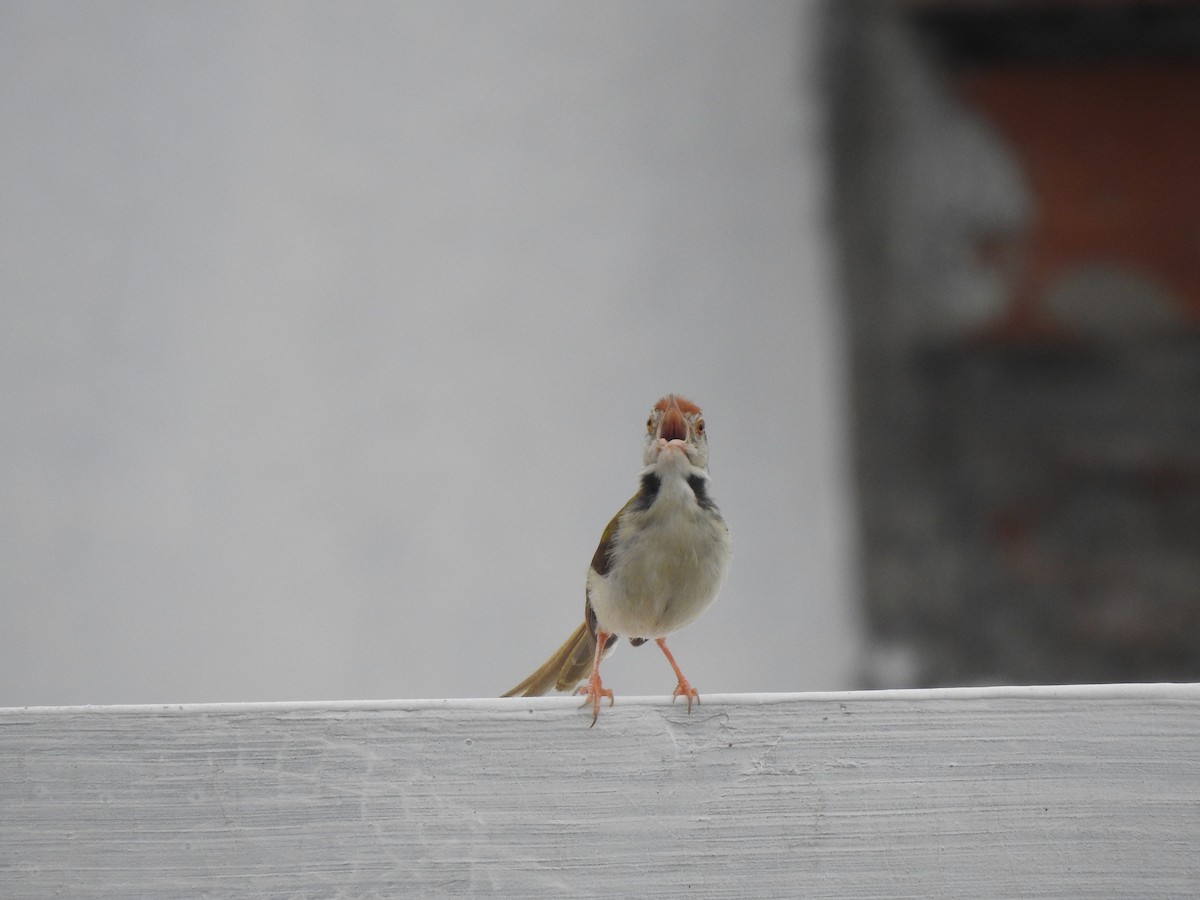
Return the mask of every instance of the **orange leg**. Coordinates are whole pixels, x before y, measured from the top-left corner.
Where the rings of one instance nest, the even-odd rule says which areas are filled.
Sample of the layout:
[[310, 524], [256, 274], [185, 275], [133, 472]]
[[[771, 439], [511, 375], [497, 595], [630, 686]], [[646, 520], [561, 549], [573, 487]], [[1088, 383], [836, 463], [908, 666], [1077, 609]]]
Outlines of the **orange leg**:
[[586, 695], [581, 708], [591, 704], [593, 711], [592, 728], [597, 720], [602, 698], [607, 697], [612, 706], [614, 699], [612, 690], [603, 688], [599, 672], [599, 667], [605, 646], [610, 636], [608, 633], [598, 630], [596, 636], [596, 648], [592, 673], [586, 685], [578, 688], [575, 693]]
[[668, 661], [677, 677], [678, 682], [672, 696], [672, 703], [677, 696], [686, 696], [688, 704], [688, 712], [690, 713], [693, 698], [698, 704], [700, 700], [698, 692], [692, 687], [681, 671], [667, 647], [663, 638], [657, 638], [656, 642]]

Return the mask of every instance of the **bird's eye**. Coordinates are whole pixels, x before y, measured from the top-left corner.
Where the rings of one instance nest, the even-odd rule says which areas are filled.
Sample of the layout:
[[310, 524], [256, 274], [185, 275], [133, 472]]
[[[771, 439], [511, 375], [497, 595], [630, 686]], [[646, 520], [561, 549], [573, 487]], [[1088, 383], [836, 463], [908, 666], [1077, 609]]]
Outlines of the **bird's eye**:
[[654, 430], [654, 422], [653, 415], [647, 419], [646, 427], [648, 431], [651, 432]]
[[695, 430], [698, 435], [703, 435], [705, 432], [705, 424], [703, 419], [698, 419], [695, 424]]

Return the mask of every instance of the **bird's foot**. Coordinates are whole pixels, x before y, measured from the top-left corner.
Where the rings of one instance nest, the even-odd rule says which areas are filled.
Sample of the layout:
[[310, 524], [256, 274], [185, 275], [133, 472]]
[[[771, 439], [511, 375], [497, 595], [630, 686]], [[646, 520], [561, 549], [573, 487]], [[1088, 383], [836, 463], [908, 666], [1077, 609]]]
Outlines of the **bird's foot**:
[[598, 717], [602, 698], [608, 698], [610, 707], [614, 704], [614, 696], [612, 690], [604, 688], [600, 678], [598, 672], [593, 672], [586, 685], [582, 685], [576, 690], [576, 694], [585, 695], [585, 699], [579, 708], [583, 708], [591, 704], [593, 712], [592, 725], [593, 727]]
[[700, 697], [698, 693], [684, 677], [680, 676], [678, 683], [673, 692], [672, 697], [672, 704], [676, 698], [682, 696], [687, 698], [688, 711], [690, 715], [693, 699], [698, 705], [700, 701]]
[[689, 715], [693, 700], [699, 703], [700, 699], [698, 692], [692, 687], [680, 669], [666, 645], [664, 638], [657, 638], [656, 643], [661, 649], [677, 678], [677, 685], [672, 695], [672, 704], [677, 697], [683, 696], [687, 698]]

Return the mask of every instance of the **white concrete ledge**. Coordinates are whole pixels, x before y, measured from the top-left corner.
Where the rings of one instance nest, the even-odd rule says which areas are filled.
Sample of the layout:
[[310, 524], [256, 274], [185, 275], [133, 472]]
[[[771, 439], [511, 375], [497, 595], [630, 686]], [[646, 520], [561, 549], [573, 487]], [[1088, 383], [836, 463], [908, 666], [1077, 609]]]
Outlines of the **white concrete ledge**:
[[0, 895], [19, 897], [371, 896], [1012, 897], [1194, 897], [1200, 870], [1200, 684], [1025, 687], [808, 694], [710, 695], [691, 714], [661, 698], [619, 698], [593, 729], [573, 698], [169, 705], [0, 709]]

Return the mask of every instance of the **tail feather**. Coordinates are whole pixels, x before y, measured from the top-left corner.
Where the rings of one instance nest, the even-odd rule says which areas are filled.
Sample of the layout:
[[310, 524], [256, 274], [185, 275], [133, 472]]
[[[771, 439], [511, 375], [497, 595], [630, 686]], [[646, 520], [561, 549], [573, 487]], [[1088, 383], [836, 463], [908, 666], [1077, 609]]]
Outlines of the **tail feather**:
[[595, 638], [583, 622], [571, 635], [539, 668], [517, 685], [501, 696], [505, 697], [542, 695], [552, 688], [561, 691], [570, 691], [586, 677], [592, 664], [596, 648]]

